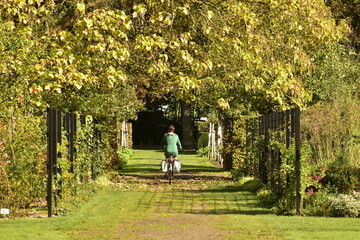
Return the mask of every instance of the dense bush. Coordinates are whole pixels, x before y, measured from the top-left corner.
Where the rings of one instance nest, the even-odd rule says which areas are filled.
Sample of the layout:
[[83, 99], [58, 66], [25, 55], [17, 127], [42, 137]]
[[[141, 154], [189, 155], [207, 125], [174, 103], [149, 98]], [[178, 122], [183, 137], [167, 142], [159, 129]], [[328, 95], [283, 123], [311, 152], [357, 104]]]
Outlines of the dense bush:
[[325, 170], [325, 175], [323, 179], [322, 180], [324, 185], [328, 185], [332, 187], [333, 190], [334, 188], [334, 192], [339, 193], [348, 194], [352, 192], [358, 187], [360, 183], [359, 178], [359, 174], [360, 168], [357, 168], [349, 166], [332, 166]]
[[257, 199], [259, 199], [262, 205], [266, 207], [271, 207], [275, 205], [277, 201], [276, 197], [272, 191], [265, 189], [261, 189], [257, 194]]
[[335, 194], [330, 190], [325, 188], [318, 191], [314, 194], [309, 196], [305, 196], [303, 213], [307, 215], [314, 216], [342, 217], [360, 217], [360, 193], [354, 192], [351, 194]]
[[198, 150], [199, 149], [204, 148], [208, 146], [209, 138], [209, 133], [207, 132], [199, 132], [197, 136], [196, 146]]
[[360, 217], [360, 193], [355, 193], [350, 195], [348, 194], [340, 194], [336, 196], [330, 197], [329, 196], [328, 203], [328, 208], [329, 216], [340, 217]]
[[203, 157], [208, 157], [210, 150], [211, 150], [209, 146], [201, 148], [196, 151], [197, 154]]
[[119, 163], [119, 169], [123, 169], [123, 167], [127, 164], [133, 159], [134, 155], [134, 151], [132, 149], [124, 147], [123, 147], [118, 151]]
[[46, 158], [47, 150], [45, 130], [46, 128], [46, 122], [43, 116], [35, 116], [13, 115], [1, 120], [0, 141], [0, 152], [1, 156], [0, 163], [0, 207], [4, 207], [9, 208], [14, 211], [19, 208], [25, 208], [45, 200], [46, 192]]
[[360, 114], [359, 104], [357, 100], [346, 101], [342, 100], [336, 100], [325, 104], [325, 102], [312, 107], [303, 112], [302, 122], [303, 136], [303, 146], [306, 146], [311, 152], [307, 157], [303, 165], [303, 174], [304, 200], [304, 214], [310, 215], [331, 216], [355, 216], [350, 207], [354, 207], [351, 193], [359, 190], [360, 184]]
[[242, 190], [247, 191], [254, 193], [257, 193], [263, 186], [263, 184], [257, 179], [253, 177], [243, 177], [245, 178], [241, 178], [238, 183]]
[[224, 137], [223, 135], [224, 140], [222, 152], [224, 160], [224, 168], [228, 170], [233, 169], [232, 174], [240, 174], [237, 176], [232, 175], [235, 177], [251, 176], [251, 169], [249, 169], [250, 165], [247, 161], [246, 154], [246, 134], [245, 119], [241, 117], [225, 120], [223, 126]]

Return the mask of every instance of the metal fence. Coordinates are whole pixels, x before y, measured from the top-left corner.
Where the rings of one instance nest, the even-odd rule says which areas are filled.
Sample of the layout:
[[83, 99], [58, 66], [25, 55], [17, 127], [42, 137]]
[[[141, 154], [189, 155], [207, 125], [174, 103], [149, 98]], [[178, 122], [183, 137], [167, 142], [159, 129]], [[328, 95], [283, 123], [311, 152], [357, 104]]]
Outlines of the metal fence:
[[[50, 218], [53, 214], [53, 207], [57, 208], [58, 201], [61, 197], [62, 185], [61, 179], [56, 179], [61, 175], [62, 171], [67, 171], [74, 174], [74, 161], [76, 157], [76, 149], [75, 144], [78, 125], [78, 119], [81, 125], [86, 125], [85, 116], [81, 115], [79, 116], [73, 113], [66, 112], [56, 109], [49, 108], [47, 114], [48, 156], [47, 167], [48, 171], [47, 184], [47, 195], [48, 215]], [[62, 157], [59, 149], [58, 149], [61, 144], [64, 137], [67, 141], [67, 157], [70, 164], [70, 169], [61, 169], [58, 164], [58, 158]], [[95, 126], [92, 133], [94, 137], [92, 141], [99, 141], [94, 138], [101, 138], [101, 135]], [[96, 175], [93, 163], [90, 168], [92, 177], [95, 179]]]
[[262, 183], [271, 185], [275, 189], [277, 189], [277, 194], [281, 195], [284, 190], [289, 186], [290, 178], [281, 176], [282, 172], [282, 166], [290, 161], [283, 156], [282, 157], [283, 151], [281, 149], [293, 150], [295, 160], [294, 164], [296, 180], [295, 179], [296, 191], [296, 206], [297, 214], [300, 214], [301, 195], [300, 148], [300, 108], [295, 108], [290, 110], [265, 115], [256, 118], [248, 119], [246, 123], [246, 159], [245, 166], [247, 166], [249, 174], [258, 178]]

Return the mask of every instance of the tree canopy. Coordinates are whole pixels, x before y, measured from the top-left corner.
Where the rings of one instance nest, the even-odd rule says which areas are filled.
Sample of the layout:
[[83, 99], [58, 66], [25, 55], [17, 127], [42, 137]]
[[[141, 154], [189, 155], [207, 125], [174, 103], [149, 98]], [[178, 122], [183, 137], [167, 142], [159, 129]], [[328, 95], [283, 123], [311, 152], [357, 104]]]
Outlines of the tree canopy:
[[254, 0], [248, 1], [226, 0], [183, 0], [179, 1], [165, 0], [118, 1], [108, 0], [59, 0], [9, 0], [0, 5], [0, 70], [2, 103], [9, 107], [20, 106], [35, 109], [49, 106], [102, 116], [115, 115], [125, 119], [135, 115], [147, 99], [158, 99], [172, 97], [190, 102], [197, 101], [203, 109], [233, 110], [242, 109], [264, 112], [274, 109], [282, 109], [293, 105], [304, 106], [311, 101], [314, 92], [309, 86], [320, 86], [309, 82], [309, 76], [314, 77], [318, 72], [318, 57], [320, 52], [346, 41], [346, 35], [349, 28], [345, 21], [335, 20], [329, 7], [322, 0]]

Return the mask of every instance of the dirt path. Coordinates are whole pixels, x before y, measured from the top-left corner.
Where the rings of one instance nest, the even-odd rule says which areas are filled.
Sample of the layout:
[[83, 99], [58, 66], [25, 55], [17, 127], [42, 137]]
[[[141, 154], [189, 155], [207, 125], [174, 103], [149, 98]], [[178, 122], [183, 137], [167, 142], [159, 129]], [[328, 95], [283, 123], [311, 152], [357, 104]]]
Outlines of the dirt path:
[[162, 178], [164, 174], [158, 173], [144, 176], [134, 177], [127, 176], [119, 177], [118, 182], [120, 189], [130, 183], [132, 187], [131, 191], [138, 191], [142, 193], [141, 198], [133, 200], [137, 202], [137, 207], [131, 211], [143, 212], [151, 216], [144, 219], [137, 219], [127, 222], [123, 222], [119, 223], [119, 230], [116, 236], [120, 239], [230, 239], [234, 239], [239, 235], [239, 231], [227, 230], [221, 226], [226, 220], [226, 214], [245, 214], [254, 215], [268, 212], [256, 205], [256, 201], [250, 193], [237, 191], [237, 187], [231, 182], [229, 177], [221, 176], [211, 176], [204, 174], [183, 173], [176, 176], [176, 179], [172, 185], [168, 185], [167, 180]]
[[[138, 174], [130, 169], [140, 169], [142, 164], [147, 166], [150, 164], [140, 163], [134, 163], [129, 168], [130, 173], [117, 177], [116, 182], [118, 188], [127, 191], [138, 192], [140, 197], [132, 199], [137, 204], [133, 209], [129, 209], [132, 213], [143, 213], [143, 217], [139, 214], [139, 219], [134, 219], [130, 221], [123, 221], [119, 223], [115, 239], [237, 239], [245, 239], [250, 234], [239, 230], [227, 229], [226, 224], [227, 220], [227, 215], [237, 215], [244, 214], [249, 216], [253, 216], [259, 214], [268, 214], [269, 211], [260, 207], [252, 194], [248, 192], [240, 191], [238, 186], [231, 181], [229, 174], [201, 159], [193, 159], [195, 156], [188, 156], [189, 160], [184, 156], [184, 166], [181, 173], [176, 175], [172, 185], [168, 185], [168, 180], [164, 179], [164, 174], [157, 169], [151, 170], [146, 173]], [[277, 237], [264, 235], [259, 232], [258, 236], [265, 239], [269, 237], [272, 239]], [[245, 222], [249, 218], [243, 218]]]

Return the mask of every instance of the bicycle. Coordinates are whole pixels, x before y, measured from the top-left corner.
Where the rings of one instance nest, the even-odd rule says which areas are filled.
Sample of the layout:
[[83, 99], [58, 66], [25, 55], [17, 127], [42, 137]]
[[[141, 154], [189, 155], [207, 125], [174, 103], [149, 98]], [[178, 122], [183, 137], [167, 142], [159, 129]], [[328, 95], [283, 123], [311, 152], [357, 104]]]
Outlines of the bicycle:
[[175, 159], [173, 155], [171, 154], [169, 158], [166, 159], [167, 165], [167, 177], [169, 181], [170, 186], [172, 183], [172, 181], [174, 177], [174, 165]]

